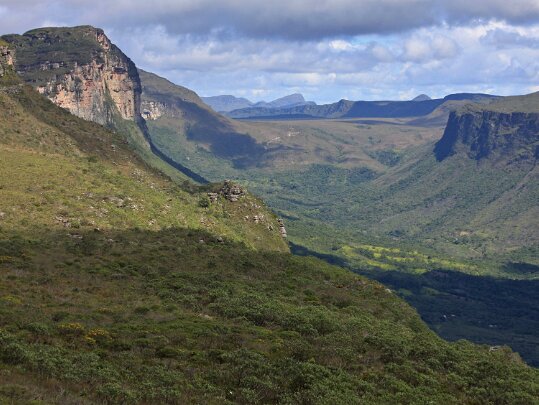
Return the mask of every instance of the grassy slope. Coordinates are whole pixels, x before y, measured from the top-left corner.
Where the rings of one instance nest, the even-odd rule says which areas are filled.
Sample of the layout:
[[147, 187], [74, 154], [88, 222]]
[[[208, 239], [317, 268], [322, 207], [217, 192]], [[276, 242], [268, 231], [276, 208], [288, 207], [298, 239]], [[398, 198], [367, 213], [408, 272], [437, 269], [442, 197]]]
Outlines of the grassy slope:
[[[252, 215], [258, 202], [249, 197], [243, 202], [204, 209], [198, 206], [199, 195], [188, 193], [140, 162], [124, 145], [120, 136], [69, 115], [26, 88], [12, 96], [0, 92], [1, 113], [0, 230], [0, 402], [13, 403], [120, 403], [124, 402], [287, 403], [424, 403], [534, 403], [539, 393], [539, 374], [524, 365], [508, 349], [491, 350], [464, 342], [448, 344], [430, 332], [411, 308], [380, 285], [314, 259], [297, 258], [287, 254], [281, 238], [267, 234], [267, 228], [241, 220], [246, 213]], [[225, 235], [225, 243], [218, 243], [217, 235]]]
[[[19, 94], [12, 96], [0, 93], [4, 123], [0, 131], [4, 148], [3, 161], [12, 163], [3, 172], [5, 187], [3, 226], [8, 226], [13, 221], [20, 225], [20, 215], [30, 218], [29, 227], [36, 225], [49, 226], [58, 222], [57, 216], [88, 227], [100, 227], [126, 228], [139, 227], [157, 230], [165, 226], [176, 226], [206, 229], [230, 239], [246, 243], [253, 247], [263, 248], [262, 242], [270, 249], [286, 250], [286, 245], [276, 232], [270, 233], [263, 227], [245, 226], [243, 216], [263, 213], [277, 227], [276, 219], [262, 208], [256, 198], [248, 196], [241, 205], [230, 204], [224, 200], [208, 209], [198, 207], [198, 202], [205, 194], [200, 192], [192, 193], [183, 190], [157, 171], [151, 169], [129, 150], [122, 135], [112, 133], [97, 125], [78, 119], [41, 97], [37, 97], [30, 88], [24, 87]], [[36, 154], [36, 148], [52, 156]], [[21, 198], [25, 204], [19, 208], [16, 202]], [[41, 176], [41, 183], [35, 184], [36, 176]], [[10, 187], [15, 188], [13, 194], [9, 193]]]

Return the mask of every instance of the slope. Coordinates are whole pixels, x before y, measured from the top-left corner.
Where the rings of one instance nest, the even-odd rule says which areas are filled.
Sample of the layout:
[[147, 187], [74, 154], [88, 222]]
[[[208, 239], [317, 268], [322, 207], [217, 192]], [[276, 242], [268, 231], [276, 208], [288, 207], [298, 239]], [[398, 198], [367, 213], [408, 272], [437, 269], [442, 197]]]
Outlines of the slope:
[[103, 30], [89, 26], [41, 28], [29, 31], [22, 35], [4, 35], [2, 40], [8, 44], [12, 55], [13, 70], [22, 81], [33, 86], [39, 92], [61, 107], [82, 118], [101, 124], [126, 136], [130, 144], [147, 163], [180, 181], [188, 178], [175, 168], [174, 162], [163, 160], [164, 155], [149, 142], [145, 123], [140, 114], [140, 101], [141, 85], [135, 65], [125, 54], [108, 39]]
[[[61, 110], [28, 87], [15, 85], [0, 90], [0, 167], [0, 373], [0, 401], [10, 403], [226, 403], [404, 403], [432, 402], [452, 404], [495, 403], [534, 404], [539, 394], [539, 372], [524, 365], [510, 349], [475, 346], [466, 342], [448, 344], [429, 331], [412, 309], [379, 284], [315, 260], [290, 256], [279, 234], [268, 229], [275, 218], [254, 197], [247, 195], [235, 203], [218, 196], [217, 204], [202, 203], [205, 193], [184, 190], [140, 161], [119, 135]], [[244, 220], [256, 214], [260, 221]]]
[[[382, 119], [314, 120], [249, 122], [251, 135], [263, 146], [280, 147], [277, 152], [245, 168], [237, 167], [228, 159], [219, 157], [174, 129], [174, 119], [167, 121], [164, 117], [149, 122], [150, 132], [174, 158], [211, 180], [226, 177], [237, 179], [261, 196], [287, 220], [288, 234], [296, 254], [314, 254], [336, 263], [347, 265], [387, 284], [416, 308], [431, 327], [449, 339], [467, 338], [477, 342], [510, 345], [533, 364], [539, 364], [537, 345], [537, 303], [532, 294], [538, 274], [537, 219], [538, 184], [532, 148], [519, 143], [504, 151], [506, 158], [499, 160], [497, 151], [485, 159], [476, 160], [468, 156], [470, 145], [457, 146], [461, 152], [439, 162], [433, 151], [437, 140], [441, 138], [450, 112], [469, 104], [466, 94], [447, 101], [430, 114], [420, 118]], [[441, 268], [445, 271], [439, 281], [434, 276]], [[487, 129], [489, 120], [476, 118]], [[490, 291], [504, 289], [504, 294], [493, 295]], [[503, 280], [490, 280], [486, 275], [501, 277]], [[517, 284], [506, 279], [522, 279]], [[484, 106], [478, 105], [473, 108], [483, 110]], [[516, 99], [506, 98], [514, 105]], [[464, 299], [468, 304], [462, 311]], [[459, 318], [448, 317], [457, 313]]]

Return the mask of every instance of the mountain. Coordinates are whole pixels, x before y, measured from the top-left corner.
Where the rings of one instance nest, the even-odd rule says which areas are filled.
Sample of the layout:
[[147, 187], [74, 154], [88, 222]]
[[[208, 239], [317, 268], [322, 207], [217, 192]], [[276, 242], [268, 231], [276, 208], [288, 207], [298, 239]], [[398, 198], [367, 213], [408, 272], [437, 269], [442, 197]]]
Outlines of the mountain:
[[432, 98], [425, 94], [421, 94], [417, 96], [411, 101], [425, 101], [432, 100], [430, 99]]
[[140, 76], [142, 80], [142, 104], [143, 114], [147, 121], [148, 137], [159, 149], [164, 151], [176, 161], [180, 161], [181, 154], [185, 154], [185, 150], [180, 149], [179, 138], [183, 137], [196, 144], [198, 149], [205, 150], [222, 158], [231, 160], [239, 165], [260, 160], [266, 151], [261, 145], [244, 130], [244, 126], [217, 113], [208, 106], [193, 92], [181, 86], [176, 85], [154, 74], [140, 71]]
[[230, 95], [221, 95], [219, 96], [201, 97], [202, 101], [208, 105], [217, 112], [227, 112], [238, 109], [245, 108], [252, 106], [254, 103], [244, 98], [238, 98], [234, 96]]
[[72, 29], [58, 28], [48, 28], [29, 31], [23, 35], [4, 35], [4, 40], [10, 43], [16, 53], [15, 69], [25, 82], [30, 83], [41, 93], [79, 117], [105, 125], [113, 125], [116, 113], [124, 120], [136, 121], [140, 114], [140, 85], [134, 63], [114, 45], [110, 41], [102, 31], [89, 26], [83, 26]]
[[[538, 396], [539, 374], [506, 347], [477, 346], [463, 341], [449, 344], [430, 331], [411, 307], [380, 284], [315, 259], [291, 256], [282, 235], [281, 221], [259, 200], [237, 184], [228, 182], [198, 187], [187, 182], [182, 185], [145, 163], [128, 141], [130, 134], [78, 118], [29, 86], [17, 82], [12, 68], [8, 57], [3, 57], [0, 78], [0, 287], [0, 403], [291, 403], [302, 401], [313, 403], [495, 403], [533, 403]], [[174, 88], [174, 103], [199, 103], [196, 97], [187, 90]], [[140, 97], [168, 83], [150, 78]], [[8, 45], [11, 57], [18, 57]]]
[[253, 105], [254, 108], [279, 108], [292, 107], [300, 105], [315, 105], [315, 103], [306, 101], [302, 94], [296, 93], [290, 95], [279, 98], [270, 102], [258, 102]]
[[287, 108], [306, 105], [316, 105], [316, 103], [310, 101], [306, 101], [302, 94], [297, 93], [279, 98], [269, 102], [262, 101], [254, 103], [244, 98], [238, 98], [229, 95], [208, 97], [202, 97], [202, 100], [217, 112], [228, 113], [235, 110], [254, 109], [270, 109]]
[[539, 157], [539, 92], [527, 96], [506, 98], [488, 105], [469, 105], [450, 114], [447, 126], [443, 138], [436, 144], [435, 153], [438, 160], [443, 160], [456, 153], [465, 153], [471, 158], [476, 160], [487, 159], [503, 160], [506, 164], [516, 161], [536, 161]]
[[[470, 102], [483, 102], [487, 103], [497, 98], [497, 96], [469, 93], [448, 95], [442, 99], [432, 99], [405, 101], [347, 101], [343, 100], [329, 105], [311, 105], [288, 107], [272, 109], [262, 108], [245, 108], [228, 112], [227, 116], [238, 119], [259, 119], [332, 118], [402, 118], [426, 116], [445, 104], [456, 100]], [[346, 108], [342, 108], [345, 102]]]
[[169, 157], [154, 144], [148, 134], [145, 121], [142, 117], [141, 104], [142, 87], [136, 66], [120, 49], [110, 42], [103, 30], [89, 26], [80, 26], [68, 28], [42, 28], [29, 31], [22, 35], [4, 35], [2, 40], [7, 43], [15, 54], [14, 67], [19, 77], [53, 102], [77, 116], [106, 126], [111, 129], [124, 133], [127, 137], [130, 144], [148, 164], [161, 170], [171, 177], [184, 180], [188, 177], [200, 182], [205, 180]]

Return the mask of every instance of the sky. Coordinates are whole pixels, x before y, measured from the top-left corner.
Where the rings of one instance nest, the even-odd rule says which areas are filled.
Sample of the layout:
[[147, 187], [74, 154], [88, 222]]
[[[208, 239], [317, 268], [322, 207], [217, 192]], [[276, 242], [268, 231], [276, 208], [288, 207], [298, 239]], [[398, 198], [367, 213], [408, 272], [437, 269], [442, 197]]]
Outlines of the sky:
[[231, 94], [256, 101], [272, 99], [297, 92], [318, 103], [327, 103], [341, 100], [407, 100], [423, 92], [434, 98], [457, 92], [482, 92], [501, 95], [522, 94], [539, 91], [539, 0], [212, 0], [0, 0], [0, 34], [21, 33], [36, 27], [88, 25], [99, 27], [142, 69], [156, 73], [203, 96]]

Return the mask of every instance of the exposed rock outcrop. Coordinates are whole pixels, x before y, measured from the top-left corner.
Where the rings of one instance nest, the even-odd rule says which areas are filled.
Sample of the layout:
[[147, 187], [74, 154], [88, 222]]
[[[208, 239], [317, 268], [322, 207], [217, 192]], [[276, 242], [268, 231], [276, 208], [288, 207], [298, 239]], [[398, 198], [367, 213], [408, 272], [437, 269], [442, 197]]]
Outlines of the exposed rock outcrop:
[[461, 152], [466, 154], [469, 158], [477, 160], [488, 158], [498, 160], [519, 161], [539, 158], [539, 113], [507, 112], [476, 110], [469, 108], [463, 111], [451, 113], [443, 136], [436, 145], [434, 150], [437, 160], [441, 161], [454, 154]]
[[14, 57], [13, 52], [6, 43], [6, 45], [2, 45], [1, 41], [0, 44], [0, 77], [2, 77], [10, 70], [11, 70], [14, 63]]
[[155, 120], [164, 115], [167, 110], [168, 110], [166, 105], [162, 103], [154, 101], [149, 101], [143, 100], [141, 106], [141, 111], [142, 117], [146, 120]]
[[14, 46], [18, 56], [15, 62], [16, 71], [22, 78], [55, 103], [82, 118], [106, 125], [113, 125], [115, 116], [125, 120], [137, 121], [140, 117], [140, 103], [141, 85], [137, 70], [133, 62], [114, 45], [110, 41], [101, 29], [88, 26], [69, 28], [48, 28], [29, 31], [23, 35], [10, 35], [2, 37]]
[[240, 199], [239, 198], [245, 195], [245, 191], [238, 185], [229, 180], [225, 180], [224, 184], [220, 191], [221, 196], [222, 195], [228, 200], [232, 202], [236, 202]]
[[287, 232], [286, 229], [284, 225], [284, 221], [282, 219], [278, 219], [279, 229], [280, 235], [284, 238], [288, 237], [287, 236]]

